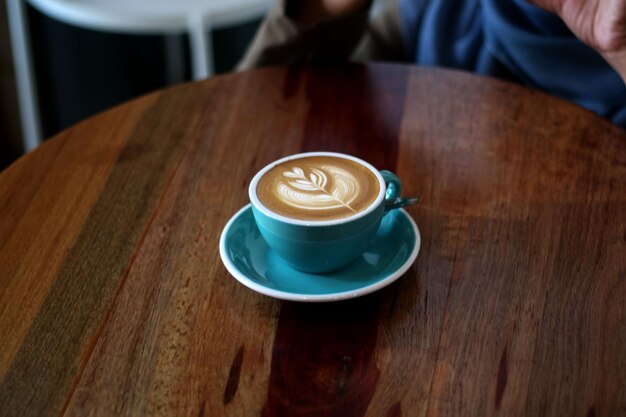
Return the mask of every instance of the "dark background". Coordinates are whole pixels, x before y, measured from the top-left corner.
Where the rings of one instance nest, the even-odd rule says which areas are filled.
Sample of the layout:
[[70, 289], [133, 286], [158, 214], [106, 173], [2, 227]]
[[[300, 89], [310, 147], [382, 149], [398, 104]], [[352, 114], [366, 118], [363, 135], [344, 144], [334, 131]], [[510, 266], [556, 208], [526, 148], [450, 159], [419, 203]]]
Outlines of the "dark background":
[[[28, 6], [28, 15], [43, 135], [46, 139], [83, 119], [124, 101], [168, 85], [166, 69], [165, 37], [116, 34], [83, 29], [56, 21]], [[21, 154], [21, 135], [10, 46], [6, 24], [6, 7], [0, 7], [0, 88], [0, 169], [4, 168]], [[233, 27], [212, 31], [216, 74], [231, 71], [242, 56], [261, 20], [254, 20]], [[184, 79], [191, 80], [191, 73], [188, 39], [186, 35], [178, 35], [183, 45], [182, 64]]]

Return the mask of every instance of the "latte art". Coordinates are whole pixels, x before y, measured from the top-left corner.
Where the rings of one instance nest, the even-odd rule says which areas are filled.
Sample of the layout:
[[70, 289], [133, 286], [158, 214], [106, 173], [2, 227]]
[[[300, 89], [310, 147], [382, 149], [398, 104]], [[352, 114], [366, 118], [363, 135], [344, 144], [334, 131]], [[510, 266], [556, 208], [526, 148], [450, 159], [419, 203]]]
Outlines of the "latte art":
[[[307, 179], [303, 169], [296, 167], [291, 171], [287, 171], [282, 174], [286, 177], [293, 179], [284, 183], [279, 183], [277, 191], [285, 203], [304, 210], [328, 210], [344, 206], [354, 213], [358, 212], [349, 205], [359, 194], [359, 184], [351, 173], [340, 168], [329, 166], [322, 166], [318, 168], [311, 168]], [[330, 189], [328, 182], [329, 176], [334, 179], [334, 187]]]
[[366, 209], [376, 200], [380, 189], [377, 177], [366, 167], [350, 159], [323, 155], [305, 157], [284, 162], [272, 168], [260, 179], [256, 189], [258, 198], [268, 209], [284, 216], [304, 220], [328, 220], [348, 217]]

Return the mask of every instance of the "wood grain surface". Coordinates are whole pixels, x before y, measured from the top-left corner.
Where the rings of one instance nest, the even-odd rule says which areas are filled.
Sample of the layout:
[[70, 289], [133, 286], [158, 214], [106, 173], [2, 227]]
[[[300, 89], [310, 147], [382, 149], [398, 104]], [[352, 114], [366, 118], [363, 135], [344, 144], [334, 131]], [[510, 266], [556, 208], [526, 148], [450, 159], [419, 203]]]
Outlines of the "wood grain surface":
[[[571, 104], [519, 86], [459, 72], [372, 63], [364, 66], [272, 68], [218, 77], [157, 92], [112, 109], [63, 132], [0, 173], [0, 416], [8, 416], [596, 416], [626, 416], [626, 132]], [[256, 171], [281, 156], [315, 149], [350, 153], [398, 174], [407, 193], [422, 195], [423, 203], [408, 210], [420, 228], [423, 246], [416, 262], [394, 285], [358, 299], [326, 304], [283, 302], [255, 293], [236, 282], [223, 267], [217, 250], [220, 231], [232, 215], [247, 202], [247, 185]]]

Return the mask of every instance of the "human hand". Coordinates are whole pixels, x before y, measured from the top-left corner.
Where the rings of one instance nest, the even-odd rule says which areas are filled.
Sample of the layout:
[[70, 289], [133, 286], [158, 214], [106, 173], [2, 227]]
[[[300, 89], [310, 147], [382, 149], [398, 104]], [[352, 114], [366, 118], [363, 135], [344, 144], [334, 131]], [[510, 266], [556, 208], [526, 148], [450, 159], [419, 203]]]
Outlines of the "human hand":
[[306, 24], [313, 24], [324, 20], [333, 18], [348, 14], [356, 11], [363, 7], [369, 0], [302, 0], [297, 10], [296, 17], [299, 22]]
[[626, 0], [528, 0], [532, 3], [557, 14], [575, 35], [584, 42], [598, 51], [626, 82]]

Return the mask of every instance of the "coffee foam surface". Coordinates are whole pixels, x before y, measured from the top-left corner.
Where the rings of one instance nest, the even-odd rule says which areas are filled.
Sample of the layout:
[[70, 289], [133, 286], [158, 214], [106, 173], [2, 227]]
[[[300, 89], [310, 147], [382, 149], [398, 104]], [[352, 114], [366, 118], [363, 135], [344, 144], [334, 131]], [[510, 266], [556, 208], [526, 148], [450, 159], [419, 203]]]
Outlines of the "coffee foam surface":
[[380, 190], [378, 179], [368, 168], [352, 160], [333, 156], [310, 156], [283, 162], [269, 170], [259, 181], [256, 189], [258, 198], [265, 207], [278, 214], [300, 220], [332, 220], [348, 217], [367, 209], [376, 199]]

